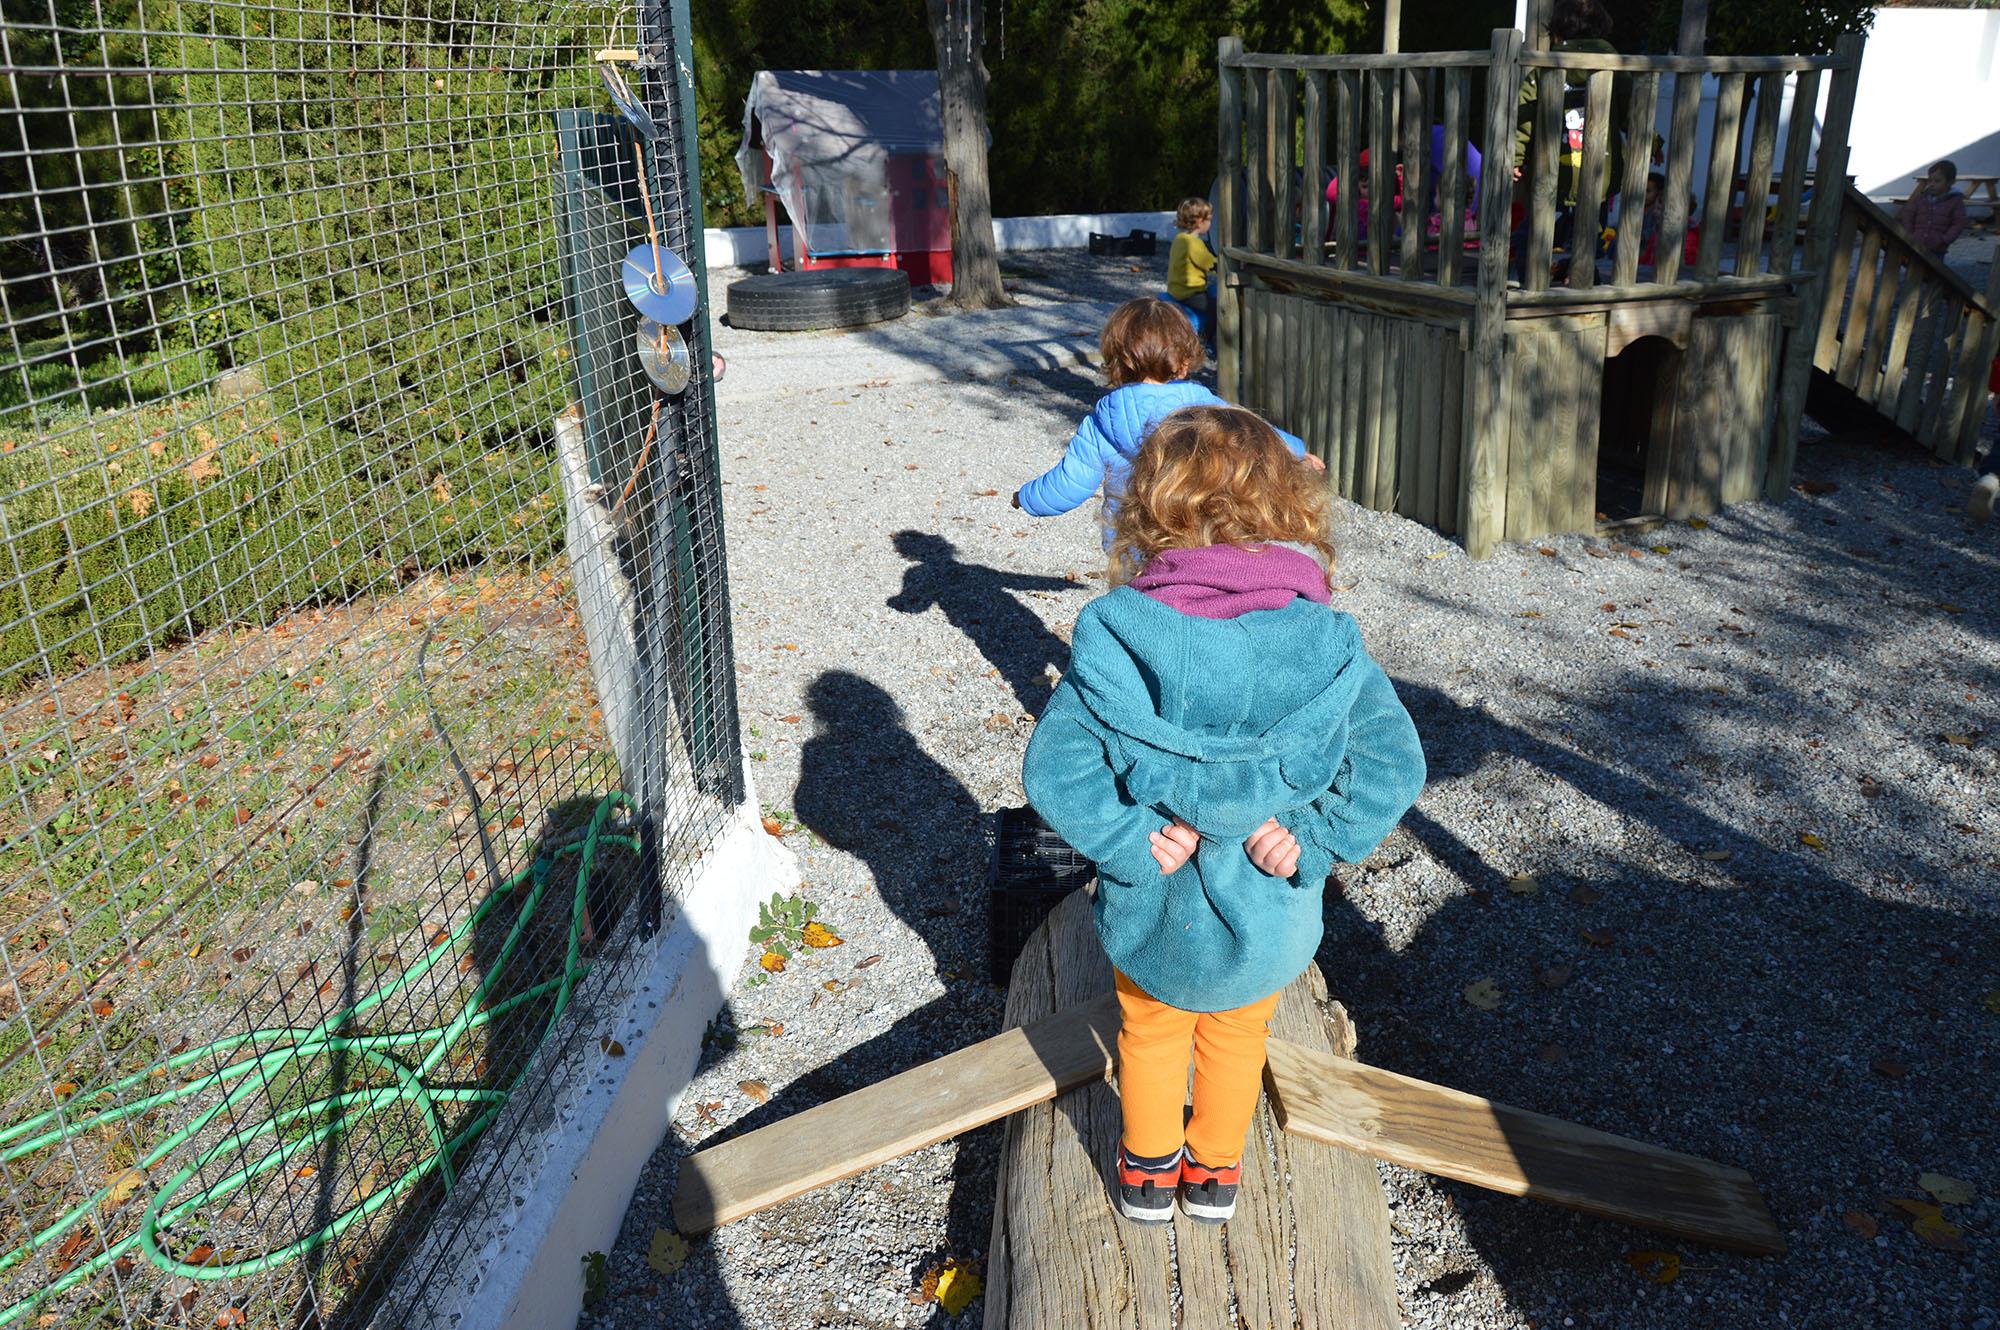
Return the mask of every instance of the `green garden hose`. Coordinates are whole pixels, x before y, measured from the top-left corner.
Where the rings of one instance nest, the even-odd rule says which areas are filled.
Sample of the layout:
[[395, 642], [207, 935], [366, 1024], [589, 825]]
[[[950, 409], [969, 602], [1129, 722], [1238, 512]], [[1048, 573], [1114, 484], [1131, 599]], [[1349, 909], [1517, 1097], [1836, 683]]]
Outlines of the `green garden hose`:
[[[639, 853], [638, 837], [604, 830], [614, 810], [635, 811], [630, 797], [615, 791], [601, 798], [582, 837], [552, 850], [503, 882], [466, 919], [393, 982], [306, 1029], [268, 1028], [228, 1037], [168, 1057], [162, 1069], [179, 1069], [254, 1045], [279, 1044], [177, 1087], [82, 1118], [54, 1109], [0, 1129], [0, 1161], [8, 1164], [101, 1127], [120, 1125], [157, 1108], [231, 1086], [219, 1101], [152, 1149], [135, 1167], [148, 1173], [226, 1113], [232, 1124], [221, 1139], [185, 1165], [152, 1198], [137, 1229], [38, 1290], [0, 1309], [0, 1327], [12, 1323], [41, 1303], [112, 1266], [137, 1246], [161, 1270], [193, 1280], [222, 1280], [269, 1271], [327, 1243], [435, 1171], [449, 1189], [456, 1181], [454, 1158], [496, 1119], [513, 1088], [436, 1086], [427, 1079], [467, 1033], [539, 998], [555, 995], [543, 1040], [554, 1031], [589, 963], [581, 957], [588, 885], [597, 854], [605, 843]], [[162, 1237], [184, 1215], [231, 1195], [301, 1152], [345, 1135], [351, 1121], [394, 1104], [420, 1105], [430, 1136], [431, 1154], [326, 1224], [286, 1245], [251, 1256], [193, 1261], [169, 1253]], [[399, 1033], [337, 1034], [430, 971], [522, 885], [530, 886], [503, 943], [476, 990], [448, 1024]], [[577, 858], [562, 972], [492, 1006], [484, 1006], [525, 934], [559, 861]], [[329, 1095], [251, 1123], [235, 1123], [233, 1109], [292, 1065], [327, 1054], [350, 1054], [391, 1075], [393, 1084]], [[113, 1190], [109, 1184], [0, 1257], [1, 1274], [85, 1224]], [[323, 1118], [307, 1132], [183, 1199], [175, 1198], [208, 1164], [294, 1125]], [[449, 1138], [437, 1106], [454, 1102], [484, 1106]], [[147, 1071], [114, 1082], [86, 1096], [120, 1095], [142, 1085], [158, 1071]], [[397, 1052], [426, 1045], [429, 1049], [412, 1063]]]

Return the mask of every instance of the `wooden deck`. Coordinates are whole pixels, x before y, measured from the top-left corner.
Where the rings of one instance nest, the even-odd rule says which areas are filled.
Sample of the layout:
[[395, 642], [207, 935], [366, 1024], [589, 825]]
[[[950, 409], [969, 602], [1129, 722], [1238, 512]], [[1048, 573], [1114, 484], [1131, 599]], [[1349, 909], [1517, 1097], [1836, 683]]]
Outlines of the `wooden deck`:
[[[1108, 1168], [1121, 1125], [1114, 1086], [1101, 1081], [1016, 1114], [1007, 1122], [986, 1278], [988, 1330], [1057, 1327], [1211, 1327], [1383, 1330], [1400, 1326], [1385, 1201], [1374, 1163], [1361, 1155], [1286, 1134], [1262, 1102], [1252, 1125], [1237, 1219], [1218, 1228], [1177, 1218], [1171, 1226], [1143, 1229], [1116, 1216], [1107, 1186]], [[1112, 972], [1091, 927], [1088, 896], [1080, 890], [1069, 897], [1031, 939], [1015, 968], [1005, 1017], [1009, 1028], [1028, 1025], [1112, 991]], [[1286, 989], [1272, 1022], [1273, 1035], [1307, 1048], [1344, 1057], [1353, 1051], [1353, 1032], [1315, 967]]]

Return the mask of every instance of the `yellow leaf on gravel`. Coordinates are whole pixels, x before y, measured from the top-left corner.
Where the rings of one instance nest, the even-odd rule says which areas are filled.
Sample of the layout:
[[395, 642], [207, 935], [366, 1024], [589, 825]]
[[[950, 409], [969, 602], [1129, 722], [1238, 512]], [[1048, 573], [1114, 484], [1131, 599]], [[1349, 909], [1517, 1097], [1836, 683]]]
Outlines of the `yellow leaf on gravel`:
[[146, 1181], [146, 1175], [142, 1170], [135, 1168], [128, 1168], [112, 1178], [107, 1191], [106, 1201], [109, 1206], [116, 1207], [126, 1204]]
[[1947, 733], [1942, 736], [1946, 743], [1954, 746], [1969, 747], [1973, 746], [1973, 740], [1968, 735]]
[[1506, 879], [1506, 889], [1511, 893], [1521, 895], [1533, 895], [1539, 890], [1539, 884], [1535, 877], [1529, 874], [1516, 874]]
[[753, 1102], [760, 1105], [767, 1102], [770, 1097], [770, 1089], [764, 1081], [752, 1079], [738, 1082], [739, 1089]]
[[1799, 839], [1800, 843], [1810, 848], [1822, 851], [1826, 848], [1823, 839], [1813, 832], [1799, 832]]
[[1500, 1005], [1502, 995], [1496, 983], [1490, 979], [1483, 979], [1466, 987], [1463, 992], [1464, 1000], [1478, 1009], [1491, 1011]]
[[647, 1259], [649, 1266], [659, 1273], [665, 1275], [672, 1275], [684, 1264], [689, 1254], [688, 1244], [681, 1236], [665, 1228], [656, 1228], [648, 1252]]
[[1970, 1183], [1937, 1172], [1927, 1172], [1919, 1176], [1918, 1186], [1941, 1204], [1958, 1205], [1971, 1204], [1976, 1190]]
[[1982, 995], [1981, 1002], [1985, 1009], [1990, 1013], [2000, 1015], [2000, 989], [1988, 991]]
[[820, 922], [814, 921], [806, 924], [802, 931], [801, 939], [807, 946], [815, 948], [828, 948], [843, 945], [843, 939], [835, 935]]
[[982, 1282], [979, 1276], [954, 1264], [948, 1264], [939, 1274], [936, 1286], [937, 1301], [947, 1314], [955, 1316], [961, 1313], [982, 1290]]
[[1629, 1251], [1624, 1258], [1644, 1277], [1654, 1283], [1663, 1285], [1673, 1282], [1677, 1278], [1681, 1268], [1681, 1258], [1675, 1253], [1654, 1249]]
[[774, 951], [766, 951], [759, 959], [760, 966], [766, 971], [772, 973], [778, 973], [783, 972], [786, 966], [785, 958]]

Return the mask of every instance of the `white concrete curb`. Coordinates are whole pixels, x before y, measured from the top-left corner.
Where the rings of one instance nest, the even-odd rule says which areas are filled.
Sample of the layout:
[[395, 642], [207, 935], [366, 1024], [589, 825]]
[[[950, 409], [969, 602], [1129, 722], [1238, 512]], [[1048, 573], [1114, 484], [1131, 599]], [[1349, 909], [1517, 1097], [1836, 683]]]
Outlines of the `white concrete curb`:
[[[1163, 244], [1171, 242], [1173, 235], [1172, 212], [1122, 212], [998, 218], [994, 222], [996, 244], [1001, 251], [1049, 248], [1085, 248], [1092, 231], [1122, 236], [1135, 229], [1153, 231]], [[711, 228], [704, 232], [706, 260], [711, 267], [739, 267], [762, 266], [768, 263], [768, 234], [764, 227]], [[780, 226], [780, 246], [789, 264], [793, 249], [793, 227]]]

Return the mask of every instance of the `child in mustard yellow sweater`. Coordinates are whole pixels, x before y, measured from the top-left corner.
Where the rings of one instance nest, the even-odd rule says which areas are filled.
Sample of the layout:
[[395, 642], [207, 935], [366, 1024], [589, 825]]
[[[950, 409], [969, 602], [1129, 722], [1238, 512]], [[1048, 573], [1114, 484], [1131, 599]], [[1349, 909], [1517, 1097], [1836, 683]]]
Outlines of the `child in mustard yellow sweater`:
[[1218, 260], [1203, 239], [1213, 217], [1206, 199], [1191, 197], [1180, 203], [1175, 220], [1177, 234], [1171, 246], [1168, 270], [1168, 295], [1187, 312], [1203, 342], [1212, 342], [1214, 311], [1213, 276]]

